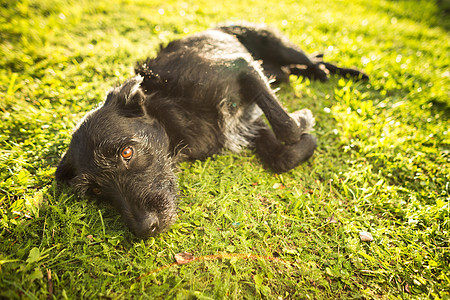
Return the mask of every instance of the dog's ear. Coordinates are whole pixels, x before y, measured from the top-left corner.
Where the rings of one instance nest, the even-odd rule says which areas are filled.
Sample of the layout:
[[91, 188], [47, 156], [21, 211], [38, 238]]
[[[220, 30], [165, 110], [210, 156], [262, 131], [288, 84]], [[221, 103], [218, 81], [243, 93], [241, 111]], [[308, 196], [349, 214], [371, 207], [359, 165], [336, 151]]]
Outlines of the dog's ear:
[[104, 105], [107, 106], [112, 105], [118, 108], [118, 112], [122, 115], [126, 117], [141, 117], [145, 115], [145, 111], [143, 106], [145, 98], [145, 96], [141, 88], [141, 86], [143, 79], [140, 75], [130, 79], [120, 86], [111, 90], [108, 94]]
[[71, 161], [71, 156], [69, 152], [67, 152], [63, 157], [60, 162], [56, 170], [55, 175], [56, 180], [61, 183], [70, 184], [70, 181], [76, 176], [76, 172]]
[[164, 90], [168, 81], [168, 78], [163, 79], [160, 74], [156, 73], [149, 67], [151, 60], [147, 60], [146, 62], [138, 63], [135, 68], [135, 73], [141, 76], [143, 79], [141, 86], [145, 93], [147, 94], [154, 91], [160, 90]]

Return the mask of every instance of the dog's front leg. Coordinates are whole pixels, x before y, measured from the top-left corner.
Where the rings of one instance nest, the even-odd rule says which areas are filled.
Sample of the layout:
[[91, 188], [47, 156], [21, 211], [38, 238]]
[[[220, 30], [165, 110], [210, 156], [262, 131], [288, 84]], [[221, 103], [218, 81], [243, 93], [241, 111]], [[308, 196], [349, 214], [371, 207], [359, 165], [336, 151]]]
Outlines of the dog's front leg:
[[270, 168], [276, 172], [286, 172], [294, 168], [304, 161], [310, 158], [313, 154], [316, 147], [316, 140], [312, 135], [305, 133], [300, 135], [300, 140], [296, 143], [288, 145], [280, 142], [275, 136], [273, 132], [265, 123], [262, 119], [257, 121], [260, 129], [254, 143], [255, 149], [258, 155]]
[[274, 132], [277, 139], [284, 144], [294, 144], [299, 142], [302, 134], [310, 130], [314, 124], [314, 119], [311, 112], [306, 109], [289, 114], [285, 110], [281, 105], [273, 92], [270, 88], [265, 80], [254, 73], [241, 73], [239, 77], [239, 83], [242, 96], [245, 101], [254, 101], [262, 109]]
[[311, 112], [306, 109], [289, 114], [285, 111], [264, 79], [258, 77], [258, 75], [253, 73], [244, 73], [239, 76], [239, 83], [241, 87], [242, 96], [248, 101], [254, 101], [263, 111], [272, 128], [272, 131], [262, 120], [258, 120], [259, 126], [258, 136], [255, 141], [255, 145], [256, 151], [263, 161], [267, 163], [274, 171], [281, 172], [285, 172], [295, 167], [312, 156], [316, 147], [316, 141], [314, 137], [306, 132], [311, 129], [314, 123], [314, 119]]

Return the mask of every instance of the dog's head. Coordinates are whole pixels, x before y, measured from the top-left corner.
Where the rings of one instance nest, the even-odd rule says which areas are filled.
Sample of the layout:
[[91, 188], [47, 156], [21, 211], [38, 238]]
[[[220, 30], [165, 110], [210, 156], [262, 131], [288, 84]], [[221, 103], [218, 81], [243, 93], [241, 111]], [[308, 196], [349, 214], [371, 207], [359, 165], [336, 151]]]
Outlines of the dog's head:
[[145, 96], [140, 87], [143, 79], [139, 76], [129, 80], [119, 87], [114, 89], [109, 93], [103, 106], [87, 114], [77, 127], [74, 133], [68, 150], [62, 159], [55, 173], [56, 180], [70, 185], [78, 192], [89, 197], [104, 200], [116, 206], [131, 231], [139, 237], [145, 237], [156, 234], [166, 229], [174, 222], [176, 214], [176, 197], [177, 189], [169, 145], [169, 141], [164, 129], [159, 122], [147, 113], [144, 104]]

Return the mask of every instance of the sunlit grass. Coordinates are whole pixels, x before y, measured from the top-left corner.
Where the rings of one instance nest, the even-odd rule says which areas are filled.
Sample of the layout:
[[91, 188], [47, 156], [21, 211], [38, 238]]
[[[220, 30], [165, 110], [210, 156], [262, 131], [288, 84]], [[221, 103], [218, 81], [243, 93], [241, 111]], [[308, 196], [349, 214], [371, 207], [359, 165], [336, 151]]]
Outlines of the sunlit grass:
[[[0, 3], [0, 227], [0, 297], [13, 298], [205, 298], [292, 298], [330, 299], [341, 298], [426, 298], [445, 299], [450, 297], [449, 192], [450, 187], [449, 78], [449, 17], [434, 1], [281, 1], [276, 2], [252, 1], [120, 1], [8, 0]], [[294, 78], [277, 93], [290, 111], [307, 107], [316, 115], [315, 133], [320, 144], [312, 160], [285, 174], [276, 174], [266, 169], [249, 149], [240, 155], [226, 153], [201, 161], [181, 164], [179, 176], [180, 197], [178, 221], [170, 231], [155, 238], [140, 241], [131, 235], [113, 209], [77, 198], [70, 189], [56, 190], [53, 173], [69, 142], [72, 128], [83, 115], [103, 100], [107, 90], [132, 75], [134, 62], [156, 53], [160, 43], [205, 29], [219, 22], [241, 20], [266, 22], [278, 28], [308, 52], [325, 52], [325, 58], [338, 64], [362, 69], [371, 76], [370, 82], [362, 83], [336, 78], [325, 84]], [[191, 253], [198, 259], [184, 265], [175, 265], [174, 255], [184, 251]], [[361, 242], [360, 231], [369, 231], [375, 239], [371, 242]]]

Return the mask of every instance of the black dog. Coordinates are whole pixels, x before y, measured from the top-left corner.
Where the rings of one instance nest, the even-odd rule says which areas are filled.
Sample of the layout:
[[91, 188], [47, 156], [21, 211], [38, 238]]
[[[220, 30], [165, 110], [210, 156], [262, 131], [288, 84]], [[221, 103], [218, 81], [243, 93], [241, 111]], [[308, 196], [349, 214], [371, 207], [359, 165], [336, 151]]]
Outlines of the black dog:
[[[356, 70], [340, 68], [322, 61], [320, 56], [310, 59], [297, 47], [280, 35], [262, 25], [230, 25], [207, 31], [174, 41], [161, 49], [157, 57], [138, 64], [136, 68], [137, 76], [110, 91], [103, 106], [87, 114], [75, 130], [68, 150], [62, 159], [56, 171], [56, 180], [71, 185], [82, 194], [105, 200], [115, 205], [132, 232], [142, 238], [165, 230], [174, 222], [176, 215], [177, 184], [173, 169], [177, 161], [203, 159], [225, 149], [238, 152], [242, 147], [253, 147], [263, 162], [277, 172], [286, 172], [311, 157], [316, 147], [315, 138], [306, 132], [313, 127], [314, 119], [310, 111], [306, 109], [289, 114], [282, 107], [270, 87], [268, 78], [281, 82], [287, 82], [289, 74], [299, 75], [325, 81], [329, 73], [354, 76], [360, 79], [367, 79], [366, 75]], [[270, 127], [262, 119], [262, 113], [267, 117]]]

